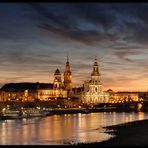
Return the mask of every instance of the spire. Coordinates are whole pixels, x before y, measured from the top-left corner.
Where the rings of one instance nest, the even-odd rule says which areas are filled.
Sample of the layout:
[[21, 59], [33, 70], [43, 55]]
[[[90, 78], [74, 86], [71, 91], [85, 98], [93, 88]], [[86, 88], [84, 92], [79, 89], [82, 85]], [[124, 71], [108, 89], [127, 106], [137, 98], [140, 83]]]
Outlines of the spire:
[[69, 58], [67, 53], [67, 61], [69, 64]]
[[70, 68], [69, 62], [69, 58], [67, 54], [67, 60], [65, 70], [66, 74], [67, 72], [70, 73], [71, 73]]
[[98, 66], [97, 57], [98, 56], [95, 56], [94, 61], [94, 67], [95, 65]]
[[54, 75], [61, 75], [60, 70], [57, 68]]
[[100, 75], [99, 72], [98, 64], [96, 56], [95, 57], [93, 66], [93, 70], [92, 75], [98, 75], [99, 76]]
[[71, 96], [72, 88], [72, 74], [70, 70], [69, 58], [67, 54], [67, 60], [64, 73], [64, 86], [67, 91], [67, 96], [70, 97]]

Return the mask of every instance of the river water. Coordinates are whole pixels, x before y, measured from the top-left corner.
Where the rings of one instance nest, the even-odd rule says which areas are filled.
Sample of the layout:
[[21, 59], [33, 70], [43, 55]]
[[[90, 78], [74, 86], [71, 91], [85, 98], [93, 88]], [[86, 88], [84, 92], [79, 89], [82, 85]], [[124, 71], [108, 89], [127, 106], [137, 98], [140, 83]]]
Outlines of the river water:
[[60, 145], [67, 144], [70, 142], [75, 143], [84, 142], [88, 143], [89, 142], [97, 142], [106, 140], [112, 137], [111, 136], [110, 134], [104, 133], [105, 129], [101, 127], [118, 124], [139, 120], [148, 119], [148, 113], [145, 113], [141, 112], [137, 113], [133, 112], [129, 113], [105, 112], [99, 112], [101, 113], [77, 114], [73, 114], [55, 115], [49, 116], [42, 118], [34, 118], [19, 120], [12, 120], [0, 121], [0, 145], [55, 145]]

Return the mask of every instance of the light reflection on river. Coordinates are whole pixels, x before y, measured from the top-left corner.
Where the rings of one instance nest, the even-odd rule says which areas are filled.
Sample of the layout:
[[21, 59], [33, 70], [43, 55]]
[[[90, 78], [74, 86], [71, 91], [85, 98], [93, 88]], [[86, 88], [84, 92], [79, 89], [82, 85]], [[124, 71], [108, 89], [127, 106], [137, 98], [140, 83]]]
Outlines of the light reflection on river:
[[112, 125], [123, 123], [124, 123], [137, 120], [148, 119], [148, 113], [141, 113], [143, 112], [136, 113], [132, 112], [130, 113], [102, 112], [100, 113], [80, 114], [74, 114], [56, 115], [50, 116], [43, 118], [37, 118], [18, 120], [14, 120], [0, 121], [0, 144], [3, 145], [9, 145], [7, 144], [16, 145], [52, 145], [65, 144], [70, 141], [73, 141], [74, 143], [83, 142], [93, 142], [106, 140], [112, 137], [103, 131], [106, 130], [101, 127]]

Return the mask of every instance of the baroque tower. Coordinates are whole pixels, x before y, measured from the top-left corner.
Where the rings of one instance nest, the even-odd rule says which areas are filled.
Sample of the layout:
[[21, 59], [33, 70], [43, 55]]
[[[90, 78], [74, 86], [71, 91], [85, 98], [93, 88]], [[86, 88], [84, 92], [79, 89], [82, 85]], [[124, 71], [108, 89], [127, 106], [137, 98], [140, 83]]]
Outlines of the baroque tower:
[[93, 65], [93, 72], [91, 74], [91, 78], [93, 82], [93, 84], [98, 84], [100, 81], [100, 75], [98, 65], [98, 64], [96, 57]]
[[102, 90], [102, 85], [100, 79], [100, 77], [99, 66], [96, 58], [95, 58], [93, 66], [93, 72], [91, 74], [91, 82], [92, 90], [95, 90], [95, 92], [101, 92]]
[[54, 80], [53, 89], [61, 89], [62, 88], [62, 84], [61, 75], [59, 68], [58, 70], [57, 68], [54, 74]]
[[64, 86], [67, 91], [67, 96], [70, 97], [71, 97], [72, 89], [72, 72], [71, 74], [70, 68], [68, 56], [67, 55], [67, 60], [65, 69], [64, 74]]
[[91, 104], [92, 102], [92, 104], [105, 103], [109, 101], [109, 94], [102, 91], [102, 86], [100, 78], [99, 65], [96, 58], [95, 59], [93, 65], [93, 70], [91, 74], [91, 80], [87, 81], [84, 82], [84, 90], [81, 95], [82, 102], [87, 104]]

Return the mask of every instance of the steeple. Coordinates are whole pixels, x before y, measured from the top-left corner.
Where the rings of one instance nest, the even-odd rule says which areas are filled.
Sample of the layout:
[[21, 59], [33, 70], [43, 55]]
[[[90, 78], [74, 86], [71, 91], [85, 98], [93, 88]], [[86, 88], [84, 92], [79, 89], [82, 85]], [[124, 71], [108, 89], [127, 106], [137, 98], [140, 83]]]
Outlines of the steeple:
[[67, 64], [69, 62], [69, 58], [67, 54]]
[[64, 86], [67, 91], [67, 95], [69, 98], [72, 90], [72, 74], [70, 70], [69, 58], [67, 54], [67, 59], [64, 73]]
[[100, 76], [99, 69], [98, 70], [98, 65], [97, 58], [95, 56], [93, 67], [93, 71], [91, 75], [94, 76]]
[[97, 58], [95, 57], [93, 66], [93, 70], [91, 74], [91, 79], [93, 84], [99, 84], [100, 82], [100, 75], [98, 65]]
[[67, 60], [65, 70], [64, 74], [65, 72], [71, 74], [69, 62], [69, 58], [67, 54]]
[[53, 87], [54, 89], [58, 89], [62, 88], [61, 74], [59, 69], [56, 69], [56, 70], [54, 74], [54, 83]]

